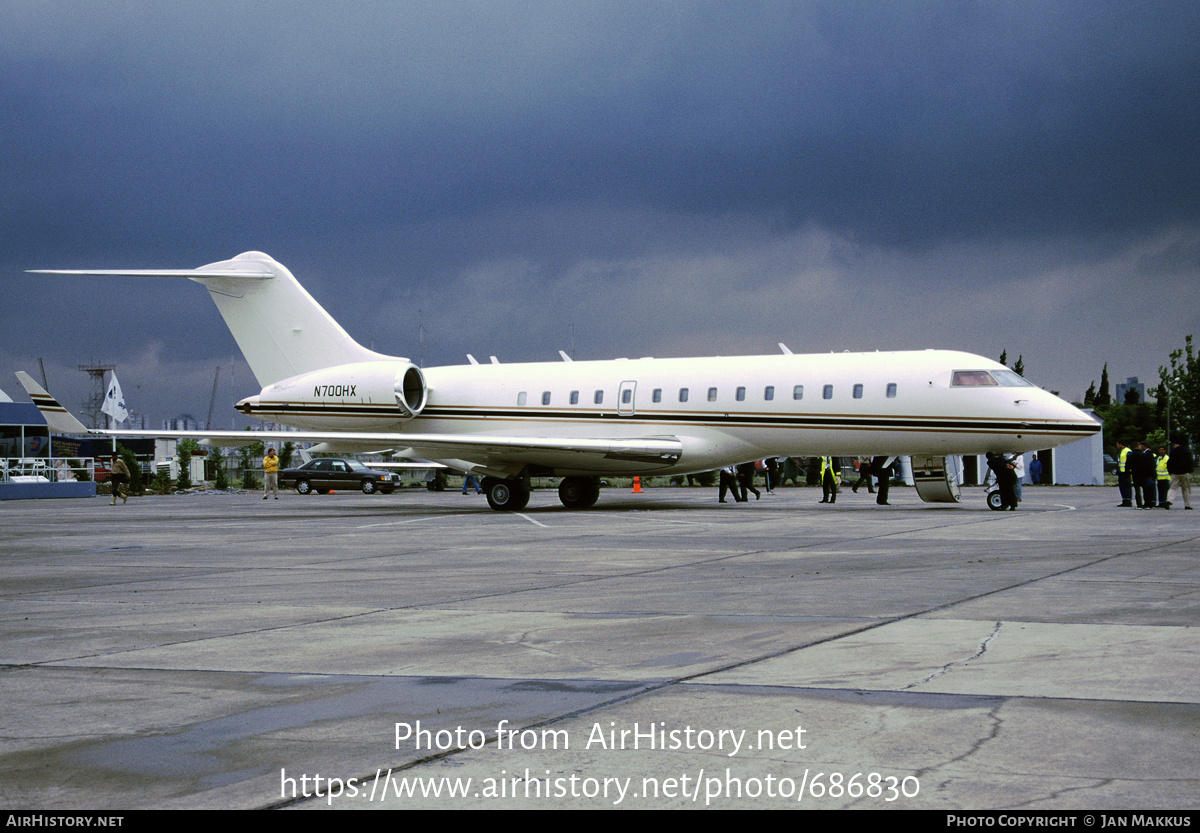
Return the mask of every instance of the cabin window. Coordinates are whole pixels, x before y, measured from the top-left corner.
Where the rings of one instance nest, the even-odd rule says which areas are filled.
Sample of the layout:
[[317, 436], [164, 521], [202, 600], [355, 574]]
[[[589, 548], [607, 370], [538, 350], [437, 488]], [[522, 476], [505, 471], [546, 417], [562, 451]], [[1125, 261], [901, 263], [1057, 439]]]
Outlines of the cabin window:
[[679, 391], [679, 402], [686, 403], [688, 400], [689, 391], [688, 388], [681, 388]]
[[861, 399], [863, 396], [863, 392], [864, 388], [863, 384], [854, 384], [852, 394], [854, 399]]
[[886, 390], [886, 396], [889, 398], [895, 398], [897, 394], [897, 383], [888, 383]]
[[774, 395], [774, 386], [766, 386], [764, 390], [764, 401], [773, 401]]
[[657, 388], [652, 391], [652, 401], [655, 403], [661, 403], [662, 399], [662, 389]]
[[822, 395], [824, 400], [829, 400], [833, 398], [833, 385], [829, 384], [824, 385]]
[[632, 399], [632, 395], [633, 391], [628, 388], [621, 391], [621, 402], [626, 405], [630, 404]]
[[604, 394], [603, 390], [596, 390], [594, 393], [594, 404], [599, 405], [603, 403], [603, 398]]
[[569, 400], [571, 405], [577, 405], [579, 402], [579, 390], [574, 390], [570, 392]]
[[746, 388], [743, 386], [741, 386], [736, 388], [735, 396], [737, 401], [741, 402], [745, 400]]
[[793, 391], [793, 400], [799, 400], [803, 399], [804, 389], [803, 385], [795, 385]]
[[707, 398], [709, 402], [715, 402], [717, 399], [717, 387], [710, 387], [707, 392]]
[[544, 391], [542, 395], [542, 405], [546, 406], [550, 405], [551, 401], [551, 391]]
[[527, 399], [527, 393], [524, 391], [518, 392], [517, 401], [518, 406], [522, 406], [526, 405]]

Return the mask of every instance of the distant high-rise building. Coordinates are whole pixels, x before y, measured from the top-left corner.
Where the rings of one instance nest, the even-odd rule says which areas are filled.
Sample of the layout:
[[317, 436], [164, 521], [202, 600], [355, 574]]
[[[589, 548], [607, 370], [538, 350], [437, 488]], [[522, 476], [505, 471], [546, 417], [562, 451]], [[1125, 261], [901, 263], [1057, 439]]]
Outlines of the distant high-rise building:
[[196, 431], [201, 430], [199, 422], [191, 413], [187, 414], [182, 414], [172, 418], [164, 420], [162, 426], [162, 430], [181, 431]]
[[[1115, 387], [1115, 402], [1119, 404], [1124, 404], [1131, 401], [1134, 403], [1143, 403], [1145, 400], [1145, 385], [1139, 382], [1137, 376], [1127, 378], [1126, 383], [1118, 383]], [[1131, 399], [1126, 397], [1131, 393], [1134, 398]]]

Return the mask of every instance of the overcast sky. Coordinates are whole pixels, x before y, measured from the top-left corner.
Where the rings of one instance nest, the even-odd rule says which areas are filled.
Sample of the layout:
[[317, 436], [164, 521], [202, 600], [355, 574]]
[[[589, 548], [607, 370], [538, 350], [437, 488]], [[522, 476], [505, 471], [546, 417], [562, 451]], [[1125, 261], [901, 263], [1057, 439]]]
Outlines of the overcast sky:
[[577, 358], [774, 353], [780, 340], [798, 352], [940, 347], [1024, 360], [1029, 379], [1078, 400], [1106, 361], [1113, 381], [1154, 379], [1169, 353], [1200, 326], [1200, 4], [1193, 2], [891, 2], [340, 2], [81, 2], [2, 0], [0, 15], [0, 388], [24, 402], [11, 370], [46, 368], [51, 390], [75, 410], [88, 387], [80, 362], [115, 361], [130, 408], [160, 419], [186, 410], [205, 418], [216, 365], [223, 366], [215, 425], [227, 427], [233, 401], [259, 391], [205, 291], [189, 282], [31, 276], [26, 268], [192, 267], [260, 249], [282, 262], [353, 335], [369, 347], [438, 365], [495, 354], [503, 361], [551, 360], [572, 347]]

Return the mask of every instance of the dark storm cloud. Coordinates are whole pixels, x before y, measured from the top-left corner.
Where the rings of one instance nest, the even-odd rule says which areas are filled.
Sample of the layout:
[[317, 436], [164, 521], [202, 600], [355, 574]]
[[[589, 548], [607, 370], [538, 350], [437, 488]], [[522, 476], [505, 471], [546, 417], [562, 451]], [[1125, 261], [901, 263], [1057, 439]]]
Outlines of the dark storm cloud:
[[[1200, 8], [1191, 3], [853, 2], [703, 3], [296, 3], [132, 4], [15, 2], [0, 5], [0, 159], [0, 267], [20, 302], [0, 310], [0, 355], [21, 362], [47, 354], [64, 366], [97, 349], [91, 326], [61, 327], [56, 337], [17, 338], [27, 317], [53, 319], [64, 297], [108, 317], [132, 297], [130, 338], [102, 342], [118, 359], [148, 370], [227, 358], [232, 342], [194, 287], [59, 282], [52, 291], [20, 270], [46, 266], [186, 266], [257, 248], [281, 258], [358, 338], [394, 341], [383, 349], [412, 354], [416, 310], [424, 310], [429, 349], [441, 362], [459, 358], [465, 328], [497, 351], [537, 358], [563, 345], [568, 308], [601, 357], [614, 353], [605, 332], [642, 353], [689, 350], [696, 331], [724, 323], [713, 310], [739, 310], [744, 333], [787, 304], [801, 311], [819, 297], [827, 309], [874, 297], [877, 327], [902, 307], [915, 315], [934, 298], [947, 316], [966, 321], [984, 303], [1035, 305], [1051, 320], [1063, 304], [1092, 310], [1096, 329], [1107, 327], [1100, 298], [1143, 273], [1170, 294], [1194, 275], [1200, 182]], [[806, 321], [799, 329], [817, 345], [836, 343], [837, 331]], [[951, 344], [998, 354], [1007, 335]]]
[[[189, 218], [189, 206], [221, 207], [225, 223], [238, 228], [264, 210], [300, 226], [326, 224], [331, 210], [351, 221], [419, 219], [543, 201], [612, 202], [686, 212], [756, 211], [836, 226], [885, 241], [918, 244], [964, 234], [1035, 233], [1058, 227], [1104, 231], [1134, 223], [1153, 224], [1194, 210], [1200, 53], [1194, 48], [1198, 10], [1186, 3], [1132, 11], [1124, 4], [1064, 5], [839, 3], [600, 5], [590, 12], [553, 4], [388, 4], [332, 8], [270, 4], [141, 14], [127, 8], [93, 33], [82, 21], [47, 43], [28, 43], [7, 56], [9, 134], [56, 171], [52, 184], [88, 183], [64, 208], [94, 211], [113, 199], [140, 217], [155, 212], [166, 228]], [[46, 176], [21, 180], [45, 187]]]

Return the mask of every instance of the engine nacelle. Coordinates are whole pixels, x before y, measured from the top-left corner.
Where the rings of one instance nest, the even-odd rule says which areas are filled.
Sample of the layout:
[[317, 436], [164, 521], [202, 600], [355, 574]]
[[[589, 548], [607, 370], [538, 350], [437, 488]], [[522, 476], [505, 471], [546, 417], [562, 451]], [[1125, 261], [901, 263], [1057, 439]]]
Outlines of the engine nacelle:
[[422, 371], [411, 362], [394, 360], [357, 363], [337, 366], [284, 379], [263, 389], [259, 395], [242, 400], [236, 407], [242, 413], [261, 419], [310, 429], [353, 430], [387, 430], [398, 422], [407, 421], [420, 414], [426, 403], [428, 391]]

